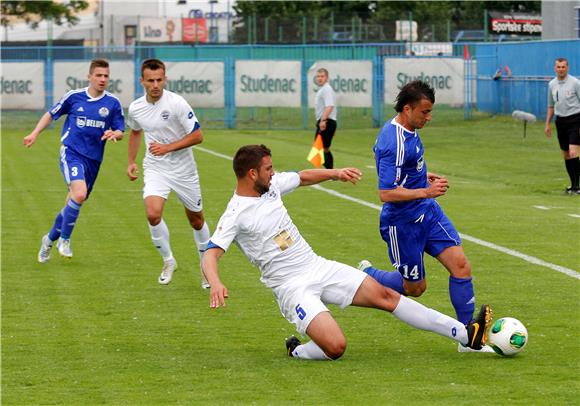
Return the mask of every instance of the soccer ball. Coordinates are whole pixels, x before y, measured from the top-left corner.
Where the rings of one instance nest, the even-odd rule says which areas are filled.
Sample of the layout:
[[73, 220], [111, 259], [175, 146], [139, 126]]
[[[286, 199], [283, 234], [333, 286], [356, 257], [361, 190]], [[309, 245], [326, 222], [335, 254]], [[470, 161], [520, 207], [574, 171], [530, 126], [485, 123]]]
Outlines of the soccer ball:
[[488, 343], [496, 353], [505, 356], [512, 356], [523, 350], [528, 341], [528, 333], [526, 327], [517, 319], [509, 317], [504, 317], [495, 321], [490, 328], [488, 334]]

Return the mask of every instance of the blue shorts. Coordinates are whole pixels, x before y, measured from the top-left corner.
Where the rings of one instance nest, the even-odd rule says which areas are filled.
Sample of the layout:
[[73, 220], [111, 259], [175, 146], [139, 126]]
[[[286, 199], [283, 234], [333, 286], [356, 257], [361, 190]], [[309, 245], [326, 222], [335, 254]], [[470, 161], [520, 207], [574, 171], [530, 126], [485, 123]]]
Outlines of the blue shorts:
[[61, 146], [60, 153], [60, 170], [68, 187], [73, 180], [83, 180], [87, 186], [87, 199], [93, 187], [97, 177], [101, 163], [100, 161], [93, 160], [77, 153], [64, 146]]
[[461, 245], [461, 239], [456, 229], [438, 204], [434, 204], [425, 213], [420, 215], [412, 222], [404, 224], [390, 225], [381, 223], [380, 231], [383, 239], [388, 245], [388, 253], [393, 265], [402, 275], [404, 279], [413, 282], [425, 279], [425, 271], [423, 259], [424, 251], [433, 257], [438, 256], [443, 250], [451, 246]]

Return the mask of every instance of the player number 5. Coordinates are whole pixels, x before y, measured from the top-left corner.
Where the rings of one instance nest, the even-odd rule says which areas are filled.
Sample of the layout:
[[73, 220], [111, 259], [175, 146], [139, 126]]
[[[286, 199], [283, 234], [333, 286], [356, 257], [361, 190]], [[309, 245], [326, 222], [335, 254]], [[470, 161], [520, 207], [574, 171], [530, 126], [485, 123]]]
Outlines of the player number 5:
[[306, 315], [306, 311], [298, 304], [295, 308], [295, 310], [300, 320], [302, 320], [304, 319]]

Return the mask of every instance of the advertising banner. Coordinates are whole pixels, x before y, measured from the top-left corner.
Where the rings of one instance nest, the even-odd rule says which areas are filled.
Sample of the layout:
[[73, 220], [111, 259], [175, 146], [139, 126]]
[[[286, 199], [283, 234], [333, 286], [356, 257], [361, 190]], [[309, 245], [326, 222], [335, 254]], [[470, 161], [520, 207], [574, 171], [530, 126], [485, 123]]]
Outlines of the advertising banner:
[[182, 21], [183, 31], [182, 38], [183, 42], [191, 43], [200, 42], [204, 43], [208, 41], [208, 32], [205, 18], [183, 18]]
[[[89, 86], [88, 73], [90, 62], [85, 60], [84, 62], [54, 62], [54, 69], [53, 79], [54, 89], [54, 101], [55, 103], [66, 93], [71, 90]], [[117, 62], [110, 62], [110, 79], [108, 91], [120, 99], [122, 106], [127, 108], [134, 98], [134, 63], [131, 61], [122, 61]]]
[[0, 81], [1, 109], [45, 109], [44, 70], [44, 62], [3, 62], [2, 67]]
[[394, 104], [394, 101], [399, 91], [406, 83], [416, 80], [421, 80], [430, 84], [435, 90], [436, 103], [457, 106], [462, 105], [464, 100], [464, 63], [462, 59], [452, 58], [390, 58], [384, 60], [384, 70], [385, 104]]
[[372, 61], [318, 61], [309, 68], [307, 75], [308, 85], [308, 106], [314, 107], [314, 97], [319, 88], [316, 79], [317, 70], [324, 67], [329, 73], [329, 82], [336, 94], [337, 102], [337, 106], [352, 107], [370, 107], [372, 104]]
[[279, 61], [275, 60], [243, 61], [238, 60], [235, 64], [236, 75], [235, 90], [235, 101], [237, 107], [301, 107], [301, 61]]
[[224, 66], [224, 62], [166, 62], [167, 74], [167, 80], [165, 88], [181, 95], [190, 103], [194, 110], [199, 107], [221, 108], [225, 106]]
[[531, 35], [542, 35], [542, 16], [539, 14], [512, 13], [508, 12], [490, 11], [489, 16], [491, 17], [490, 32], [497, 35], [502, 34], [512, 35], [510, 34], [530, 36]]
[[172, 18], [151, 18], [141, 17], [139, 20], [139, 42], [169, 43], [182, 41], [182, 26], [180, 17]]

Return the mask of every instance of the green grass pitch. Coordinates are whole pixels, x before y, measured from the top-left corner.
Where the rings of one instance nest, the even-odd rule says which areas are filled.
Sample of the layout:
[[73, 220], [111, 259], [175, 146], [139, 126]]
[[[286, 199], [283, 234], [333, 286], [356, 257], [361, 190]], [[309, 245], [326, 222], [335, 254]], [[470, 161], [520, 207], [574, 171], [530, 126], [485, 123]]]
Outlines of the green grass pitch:
[[[348, 338], [348, 350], [337, 362], [306, 362], [286, 358], [283, 338], [295, 333], [293, 327], [281, 317], [271, 292], [259, 283], [259, 274], [234, 246], [221, 261], [221, 277], [231, 293], [226, 308], [210, 310], [207, 291], [201, 290], [193, 238], [181, 206], [173, 194], [164, 211], [179, 269], [169, 287], [156, 283], [162, 264], [150, 240], [141, 197], [142, 180], [132, 183], [125, 177], [127, 140], [109, 146], [93, 195], [84, 206], [72, 238], [74, 258], [68, 261], [54, 255], [48, 264], [37, 264], [36, 256], [41, 236], [46, 233], [63, 202], [66, 190], [58, 168], [58, 146], [62, 121], [42, 134], [31, 150], [24, 149], [20, 140], [33, 128], [35, 121], [23, 114], [4, 113], [2, 120], [2, 404], [9, 405], [277, 404], [430, 405], [469, 404], [577, 404], [580, 394], [580, 294], [579, 279], [466, 240], [464, 246], [473, 268], [477, 303], [490, 302], [495, 318], [510, 316], [520, 319], [528, 328], [530, 339], [525, 351], [512, 359], [490, 354], [459, 354], [453, 341], [410, 328], [383, 311], [355, 308], [331, 309]], [[529, 127], [524, 139], [521, 125], [510, 118], [478, 116], [471, 122], [462, 121], [462, 111], [435, 110], [433, 122], [421, 131], [428, 169], [448, 176], [452, 188], [439, 201], [462, 233], [577, 272], [580, 268], [580, 197], [563, 195], [567, 178], [556, 140], [543, 137], [541, 122]], [[388, 266], [386, 248], [378, 233], [378, 210], [310, 188], [301, 188], [285, 198], [287, 208], [305, 238], [320, 255], [354, 265], [363, 257], [380, 266]], [[298, 170], [310, 167], [305, 159], [312, 141], [312, 131], [206, 130], [203, 148], [231, 157], [240, 145], [263, 142], [271, 148], [277, 170]], [[378, 205], [372, 148], [378, 129], [339, 129], [333, 147], [336, 165], [361, 167], [365, 178], [356, 186], [332, 181], [323, 187]], [[199, 150], [194, 153], [200, 169], [205, 214], [213, 230], [235, 187], [230, 160]], [[432, 258], [426, 257], [428, 290], [419, 301], [454, 317], [447, 290], [448, 273]]]

